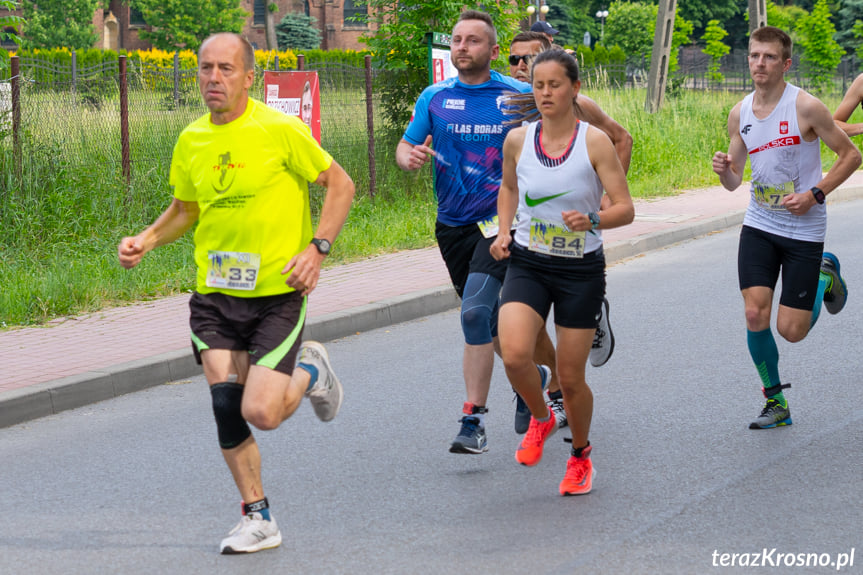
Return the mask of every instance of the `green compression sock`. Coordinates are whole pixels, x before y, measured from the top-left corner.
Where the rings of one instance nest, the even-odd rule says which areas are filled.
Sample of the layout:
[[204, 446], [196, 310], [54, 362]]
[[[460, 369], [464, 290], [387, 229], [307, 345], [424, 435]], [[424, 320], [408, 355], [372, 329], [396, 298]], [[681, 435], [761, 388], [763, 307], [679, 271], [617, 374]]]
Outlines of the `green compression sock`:
[[830, 284], [831, 280], [830, 276], [822, 272], [819, 275], [819, 281], [810, 323], [810, 331], [819, 318], [825, 292]]
[[[757, 369], [764, 389], [780, 385], [778, 367], [779, 353], [771, 328], [756, 332], [747, 330], [747, 342], [751, 357]], [[787, 405], [784, 396], [781, 392], [772, 397], [783, 405]]]

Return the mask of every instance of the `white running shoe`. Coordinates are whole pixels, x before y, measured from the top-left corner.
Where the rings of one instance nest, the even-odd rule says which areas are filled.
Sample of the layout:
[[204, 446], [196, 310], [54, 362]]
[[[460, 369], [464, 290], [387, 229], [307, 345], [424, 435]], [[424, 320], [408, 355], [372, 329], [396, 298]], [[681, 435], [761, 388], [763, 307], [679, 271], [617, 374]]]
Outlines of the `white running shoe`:
[[318, 379], [312, 388], [306, 392], [317, 416], [320, 420], [326, 422], [332, 420], [337, 414], [343, 401], [343, 387], [333, 371], [329, 361], [327, 352], [323, 345], [315, 341], [305, 341], [300, 348], [297, 363], [305, 363], [315, 366], [318, 371]]
[[549, 410], [553, 413], [557, 421], [559, 430], [560, 429], [568, 427], [568, 420], [562, 398], [560, 399], [548, 399], [546, 402]]
[[605, 364], [609, 359], [613, 353], [615, 340], [611, 328], [609, 321], [609, 303], [607, 299], [603, 297], [603, 301], [598, 320], [598, 324], [589, 357], [591, 365], [595, 367], [599, 367]]
[[239, 523], [230, 531], [228, 537], [222, 540], [219, 551], [223, 554], [232, 554], [251, 553], [266, 549], [278, 547], [282, 541], [281, 533], [274, 518], [270, 520], [264, 520], [260, 513], [253, 512], [243, 516]]

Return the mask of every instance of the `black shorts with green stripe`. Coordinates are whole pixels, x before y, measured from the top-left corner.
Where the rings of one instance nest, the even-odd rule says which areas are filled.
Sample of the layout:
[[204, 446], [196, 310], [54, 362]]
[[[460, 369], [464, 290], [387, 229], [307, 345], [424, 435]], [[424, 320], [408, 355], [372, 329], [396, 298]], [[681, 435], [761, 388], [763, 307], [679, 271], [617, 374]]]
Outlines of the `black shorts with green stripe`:
[[250, 354], [250, 364], [263, 366], [291, 376], [302, 338], [306, 312], [306, 298], [295, 291], [288, 293], [262, 297], [244, 298], [218, 293], [202, 294], [195, 292], [189, 302], [193, 349], [197, 362], [201, 364], [201, 352], [211, 349], [246, 351]]

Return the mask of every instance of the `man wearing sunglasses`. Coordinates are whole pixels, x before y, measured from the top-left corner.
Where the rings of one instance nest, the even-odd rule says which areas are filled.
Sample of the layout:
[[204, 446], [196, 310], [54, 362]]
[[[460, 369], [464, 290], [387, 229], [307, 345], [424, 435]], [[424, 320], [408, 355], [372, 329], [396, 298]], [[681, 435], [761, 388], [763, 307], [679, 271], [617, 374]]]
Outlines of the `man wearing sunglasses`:
[[511, 42], [509, 60], [509, 75], [514, 78], [530, 84], [530, 67], [533, 57], [541, 51], [551, 48], [551, 43], [545, 35], [539, 32], [522, 32], [515, 36]]

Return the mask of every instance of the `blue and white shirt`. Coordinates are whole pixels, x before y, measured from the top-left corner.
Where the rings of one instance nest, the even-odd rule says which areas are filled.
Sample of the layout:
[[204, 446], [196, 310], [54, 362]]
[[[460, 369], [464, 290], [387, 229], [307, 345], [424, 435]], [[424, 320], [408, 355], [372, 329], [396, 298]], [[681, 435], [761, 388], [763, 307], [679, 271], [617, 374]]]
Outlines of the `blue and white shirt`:
[[420, 146], [431, 133], [435, 152], [435, 187], [438, 203], [438, 220], [446, 225], [457, 226], [475, 223], [495, 216], [497, 212], [497, 198], [502, 176], [502, 148], [507, 133], [514, 126], [505, 126], [504, 121], [509, 118], [502, 111], [506, 92], [530, 92], [530, 85], [492, 71], [490, 80], [482, 84], [474, 85], [463, 84], [454, 77], [427, 87], [417, 101], [412, 118], [403, 137], [409, 143]]

